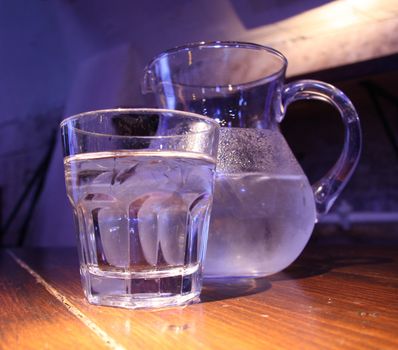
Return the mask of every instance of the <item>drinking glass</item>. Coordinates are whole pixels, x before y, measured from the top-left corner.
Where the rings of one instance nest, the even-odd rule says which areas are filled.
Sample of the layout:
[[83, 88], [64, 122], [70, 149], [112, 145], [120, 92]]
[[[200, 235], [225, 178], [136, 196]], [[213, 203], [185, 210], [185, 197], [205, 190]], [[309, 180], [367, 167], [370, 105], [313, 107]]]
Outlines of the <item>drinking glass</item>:
[[77, 229], [77, 237], [82, 285], [88, 301], [93, 304], [135, 308], [160, 307], [183, 305], [198, 299], [202, 285], [202, 267], [206, 249], [210, 213], [212, 200], [219, 127], [212, 119], [191, 113], [157, 109], [110, 109], [79, 114], [66, 119], [61, 124], [67, 194], [72, 206]]

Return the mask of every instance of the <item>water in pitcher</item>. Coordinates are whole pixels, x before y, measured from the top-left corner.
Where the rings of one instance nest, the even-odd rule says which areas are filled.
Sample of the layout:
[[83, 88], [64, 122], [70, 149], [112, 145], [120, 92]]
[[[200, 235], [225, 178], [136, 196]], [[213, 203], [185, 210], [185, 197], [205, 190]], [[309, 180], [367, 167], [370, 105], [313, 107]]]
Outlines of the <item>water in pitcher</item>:
[[89, 282], [92, 298], [101, 298], [101, 294], [120, 297], [119, 305], [133, 295], [153, 293], [155, 297], [199, 294], [200, 288], [199, 276], [202, 269], [200, 262], [204, 253], [212, 195], [212, 181], [215, 165], [212, 159], [185, 152], [118, 151], [83, 154], [66, 158], [65, 163], [67, 192], [75, 212], [81, 244], [80, 250], [84, 263], [81, 268], [81, 272]]
[[265, 276], [279, 271], [296, 259], [309, 239], [315, 222], [315, 207], [312, 189], [285, 141], [279, 132], [268, 130], [229, 128], [223, 128], [221, 133], [220, 148], [217, 171], [214, 198], [205, 268], [205, 277], [224, 277], [228, 276], [243, 277]]

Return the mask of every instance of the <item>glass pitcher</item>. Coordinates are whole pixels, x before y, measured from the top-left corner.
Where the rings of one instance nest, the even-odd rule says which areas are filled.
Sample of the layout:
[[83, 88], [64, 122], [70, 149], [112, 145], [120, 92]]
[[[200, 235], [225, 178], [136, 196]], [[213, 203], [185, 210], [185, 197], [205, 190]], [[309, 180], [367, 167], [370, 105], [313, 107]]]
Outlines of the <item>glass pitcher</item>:
[[[157, 56], [146, 66], [143, 84], [143, 93], [155, 93], [157, 107], [189, 111], [213, 118], [222, 126], [220, 136], [215, 191], [204, 272], [206, 277], [257, 277], [269, 275], [282, 270], [295, 260], [302, 251], [309, 239], [316, 221], [328, 211], [349, 180], [357, 164], [361, 147], [361, 134], [360, 123], [355, 108], [345, 94], [333, 86], [320, 81], [301, 80], [286, 84], [284, 82], [287, 60], [282, 54], [271, 48], [249, 43], [229, 42], [201, 42], [172, 49]], [[345, 128], [345, 138], [342, 152], [336, 163], [324, 177], [311, 186], [279, 130], [279, 123], [283, 120], [286, 109], [291, 102], [305, 99], [316, 99], [330, 103], [339, 111]]]

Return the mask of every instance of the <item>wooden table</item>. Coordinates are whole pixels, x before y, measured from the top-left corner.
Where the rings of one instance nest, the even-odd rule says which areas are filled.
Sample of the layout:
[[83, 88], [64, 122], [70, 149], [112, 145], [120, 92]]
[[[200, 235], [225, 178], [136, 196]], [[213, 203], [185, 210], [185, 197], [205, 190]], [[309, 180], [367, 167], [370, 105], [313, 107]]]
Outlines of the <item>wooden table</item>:
[[209, 349], [398, 349], [398, 245], [374, 246], [353, 245], [319, 246], [308, 246], [299, 261], [284, 272], [265, 279], [237, 281], [206, 281], [201, 303], [182, 308], [155, 310], [128, 310], [115, 308], [92, 306], [84, 299], [80, 285], [76, 249], [3, 249], [0, 254], [0, 349]]

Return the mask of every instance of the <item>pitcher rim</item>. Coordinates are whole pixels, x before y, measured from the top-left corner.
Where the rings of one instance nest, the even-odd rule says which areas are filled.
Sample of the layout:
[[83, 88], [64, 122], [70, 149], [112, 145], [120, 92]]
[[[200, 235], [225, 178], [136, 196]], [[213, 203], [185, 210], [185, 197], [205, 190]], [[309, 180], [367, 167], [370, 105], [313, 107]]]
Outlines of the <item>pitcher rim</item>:
[[[153, 57], [146, 66], [144, 70], [146, 72], [151, 71], [150, 67], [158, 60], [168, 55], [182, 51], [200, 47], [215, 48], [218, 46], [222, 48], [244, 48], [265, 51], [277, 57], [281, 60], [282, 64], [281, 68], [270, 74], [262, 78], [247, 82], [236, 84], [218, 85], [219, 88], [227, 88], [230, 86], [245, 86], [256, 85], [260, 82], [273, 80], [284, 75], [288, 65], [288, 60], [281, 52], [269, 46], [254, 43], [239, 41], [200, 41], [196, 42], [193, 42], [171, 48], [164, 51]], [[193, 87], [216, 88], [214, 86], [190, 85], [184, 84], [181, 85]]]

